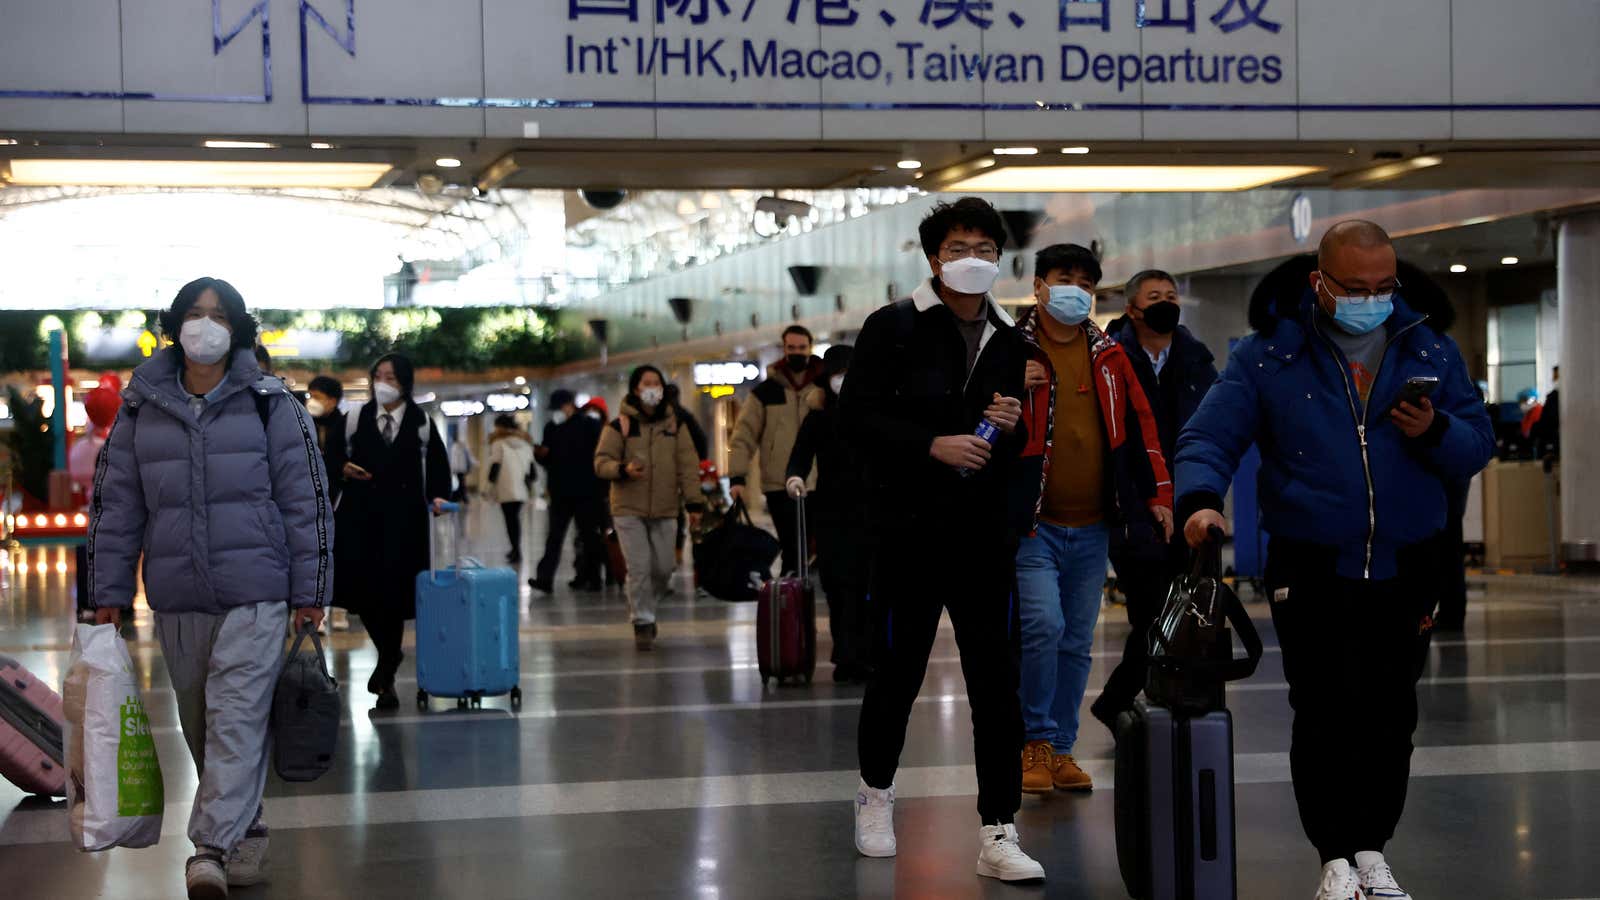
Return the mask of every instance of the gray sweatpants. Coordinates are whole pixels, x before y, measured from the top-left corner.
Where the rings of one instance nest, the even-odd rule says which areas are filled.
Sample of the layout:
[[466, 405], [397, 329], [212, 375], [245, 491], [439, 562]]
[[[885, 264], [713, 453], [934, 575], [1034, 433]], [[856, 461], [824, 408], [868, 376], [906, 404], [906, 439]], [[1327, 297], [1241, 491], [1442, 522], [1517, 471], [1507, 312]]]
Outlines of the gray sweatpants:
[[676, 564], [676, 520], [671, 518], [646, 518], [634, 516], [615, 517], [614, 525], [628, 569], [625, 588], [633, 624], [638, 625], [654, 624], [660, 599], [666, 594]]
[[154, 614], [156, 629], [176, 696], [181, 728], [200, 777], [187, 834], [194, 844], [231, 852], [259, 815], [270, 754], [269, 723], [273, 693], [285, 653], [284, 637], [289, 615], [287, 603], [262, 603], [233, 609], [221, 615], [196, 612]]

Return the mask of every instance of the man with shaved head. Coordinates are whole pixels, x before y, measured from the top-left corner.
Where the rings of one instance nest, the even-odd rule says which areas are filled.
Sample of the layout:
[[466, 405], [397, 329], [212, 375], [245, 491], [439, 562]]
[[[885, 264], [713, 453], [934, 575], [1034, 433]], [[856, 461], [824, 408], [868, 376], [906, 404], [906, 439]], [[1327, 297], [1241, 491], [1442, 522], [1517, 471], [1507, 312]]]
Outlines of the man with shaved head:
[[1213, 527], [1226, 527], [1222, 503], [1242, 456], [1253, 443], [1260, 448], [1259, 499], [1263, 531], [1271, 534], [1266, 579], [1294, 716], [1289, 758], [1301, 821], [1323, 864], [1316, 900], [1409, 900], [1382, 853], [1403, 813], [1417, 712], [1415, 685], [1424, 663], [1449, 545], [1445, 529], [1450, 485], [1466, 483], [1495, 451], [1491, 426], [1456, 345], [1406, 304], [1392, 243], [1382, 227], [1367, 221], [1345, 221], [1330, 228], [1319, 246], [1318, 264], [1300, 298], [1276, 297], [1271, 326], [1239, 342], [1221, 379], [1180, 434], [1176, 456], [1178, 515], [1190, 545], [1202, 545]]

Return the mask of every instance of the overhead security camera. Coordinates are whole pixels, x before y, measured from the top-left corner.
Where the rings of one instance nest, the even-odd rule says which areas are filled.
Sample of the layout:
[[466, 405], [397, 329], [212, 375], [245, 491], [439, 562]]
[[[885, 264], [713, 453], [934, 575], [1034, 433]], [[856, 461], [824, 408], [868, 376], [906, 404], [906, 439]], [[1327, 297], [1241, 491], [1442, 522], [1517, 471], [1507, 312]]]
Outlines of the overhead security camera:
[[758, 198], [755, 211], [773, 214], [780, 222], [791, 218], [802, 218], [810, 215], [813, 209], [812, 205], [804, 202], [769, 196]]
[[578, 190], [579, 197], [594, 210], [609, 210], [619, 206], [626, 198], [627, 194], [624, 190], [587, 188]]

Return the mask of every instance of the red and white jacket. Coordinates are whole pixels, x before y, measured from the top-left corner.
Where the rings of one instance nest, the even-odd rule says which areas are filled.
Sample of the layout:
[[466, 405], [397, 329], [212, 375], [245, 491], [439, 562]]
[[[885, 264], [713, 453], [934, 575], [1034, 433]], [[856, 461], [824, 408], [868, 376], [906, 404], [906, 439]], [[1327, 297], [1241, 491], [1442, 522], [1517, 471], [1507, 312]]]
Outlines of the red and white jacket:
[[[1087, 345], [1106, 447], [1104, 497], [1107, 520], [1115, 526], [1125, 526], [1157, 507], [1171, 508], [1174, 501], [1173, 483], [1159, 443], [1159, 432], [1149, 401], [1122, 346], [1087, 319], [1081, 326]], [[1017, 325], [1029, 348], [1031, 358], [1041, 363], [1049, 374], [1049, 382], [1026, 393], [1022, 400], [1027, 442], [1023, 451], [1012, 504], [1014, 522], [1025, 535], [1035, 533], [1052, 462], [1054, 418], [1058, 379], [1047, 353], [1039, 344], [1037, 307], [1030, 307], [1018, 318]]]

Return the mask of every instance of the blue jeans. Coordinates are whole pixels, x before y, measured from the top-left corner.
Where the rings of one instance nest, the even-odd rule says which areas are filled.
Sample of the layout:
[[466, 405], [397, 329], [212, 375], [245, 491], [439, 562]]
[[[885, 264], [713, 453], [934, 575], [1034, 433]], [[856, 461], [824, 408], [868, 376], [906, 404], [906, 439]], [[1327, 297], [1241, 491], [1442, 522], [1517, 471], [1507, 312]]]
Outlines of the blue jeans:
[[1105, 582], [1109, 539], [1108, 527], [1104, 523], [1082, 528], [1068, 528], [1040, 522], [1036, 536], [1021, 540], [1016, 562], [1021, 639], [1020, 697], [1027, 741], [1049, 740], [1058, 753], [1072, 753], [1079, 730], [1079, 707], [1084, 695], [1091, 667], [1091, 650]]

